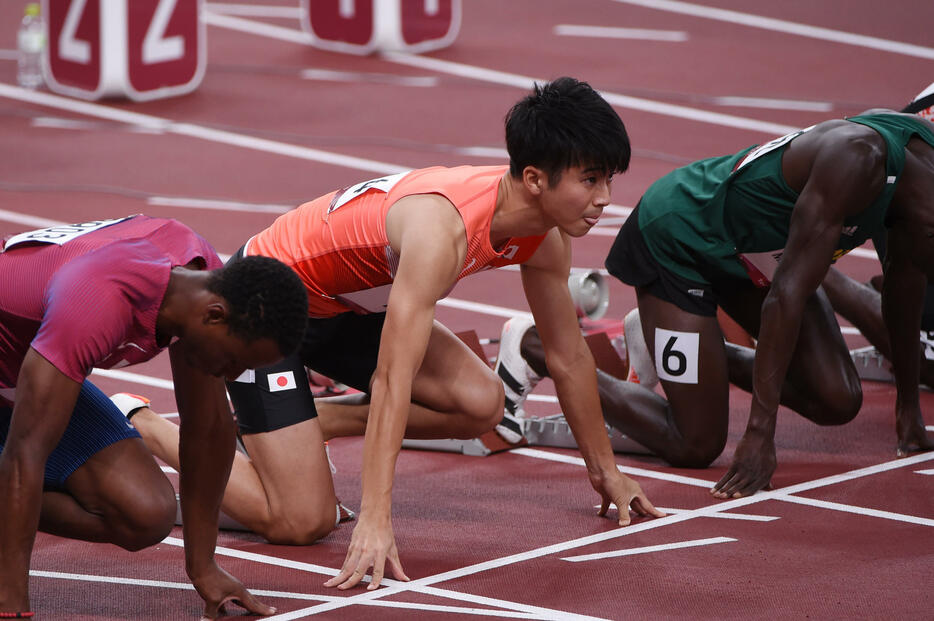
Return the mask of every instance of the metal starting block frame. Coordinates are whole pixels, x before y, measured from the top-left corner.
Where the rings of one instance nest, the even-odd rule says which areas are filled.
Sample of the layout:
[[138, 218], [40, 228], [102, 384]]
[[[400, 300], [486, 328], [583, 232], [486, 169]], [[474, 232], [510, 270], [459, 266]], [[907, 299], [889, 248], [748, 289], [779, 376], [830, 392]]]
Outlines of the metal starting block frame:
[[[433, 440], [403, 440], [402, 448], [459, 453], [471, 456], [484, 456], [522, 446], [537, 446], [576, 449], [578, 448], [570, 427], [562, 413], [544, 417], [529, 417], [519, 419], [525, 440], [515, 444], [510, 444], [501, 438], [495, 431], [491, 431], [478, 438], [466, 440], [453, 439]], [[615, 429], [606, 426], [614, 452], [642, 454], [653, 454], [649, 450]]]
[[850, 354], [856, 367], [859, 377], [864, 380], [890, 382], [894, 382], [894, 376], [891, 370], [891, 363], [873, 346], [868, 346], [851, 350]]

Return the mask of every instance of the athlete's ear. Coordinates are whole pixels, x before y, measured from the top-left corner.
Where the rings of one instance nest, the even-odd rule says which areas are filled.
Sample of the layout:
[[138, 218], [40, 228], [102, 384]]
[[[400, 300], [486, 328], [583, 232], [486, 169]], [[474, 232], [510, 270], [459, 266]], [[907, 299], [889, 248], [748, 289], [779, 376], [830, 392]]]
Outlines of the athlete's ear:
[[220, 324], [227, 323], [228, 310], [226, 304], [220, 299], [209, 303], [205, 308], [203, 314], [203, 323], [208, 325], [213, 324]]
[[523, 183], [528, 191], [534, 196], [539, 196], [547, 186], [547, 176], [542, 169], [532, 166], [526, 166], [523, 170], [522, 177]]

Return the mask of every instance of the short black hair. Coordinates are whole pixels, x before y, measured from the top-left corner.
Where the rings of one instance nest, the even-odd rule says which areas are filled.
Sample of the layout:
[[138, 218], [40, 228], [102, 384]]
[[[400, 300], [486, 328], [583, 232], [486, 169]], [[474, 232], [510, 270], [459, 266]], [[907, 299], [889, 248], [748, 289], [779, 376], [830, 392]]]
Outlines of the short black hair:
[[224, 298], [229, 304], [228, 324], [230, 332], [250, 342], [260, 338], [267, 338], [276, 342], [282, 355], [287, 356], [296, 351], [301, 343], [308, 317], [308, 300], [306, 288], [296, 273], [284, 263], [272, 258], [260, 256], [250, 256], [230, 261], [225, 267], [213, 271], [206, 285], [208, 290]]
[[514, 105], [507, 115], [505, 121], [507, 151], [510, 157], [510, 175], [520, 178], [523, 170], [530, 165], [542, 169], [548, 176], [549, 184], [557, 183], [563, 171], [573, 166], [603, 169], [609, 174], [627, 171], [631, 155], [631, 145], [623, 122], [607, 101], [588, 84], [569, 77], [562, 77], [548, 83], [534, 85], [533, 92]]

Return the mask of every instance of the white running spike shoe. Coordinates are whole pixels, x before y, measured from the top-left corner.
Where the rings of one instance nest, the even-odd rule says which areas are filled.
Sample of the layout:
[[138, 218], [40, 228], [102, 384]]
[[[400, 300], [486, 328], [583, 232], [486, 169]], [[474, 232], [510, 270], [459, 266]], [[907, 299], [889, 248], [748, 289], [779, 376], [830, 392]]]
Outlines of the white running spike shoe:
[[501, 332], [498, 355], [494, 370], [503, 382], [505, 393], [504, 419], [496, 427], [497, 433], [506, 441], [513, 444], [523, 440], [522, 426], [519, 419], [526, 417], [523, 407], [526, 398], [542, 378], [532, 370], [521, 354], [520, 347], [523, 335], [535, 324], [530, 317], [524, 316], [516, 316], [505, 322]]
[[659, 380], [652, 358], [647, 348], [643, 332], [638, 307], [628, 313], [624, 319], [624, 332], [629, 364], [629, 373], [626, 381], [640, 384], [651, 390], [658, 384]]

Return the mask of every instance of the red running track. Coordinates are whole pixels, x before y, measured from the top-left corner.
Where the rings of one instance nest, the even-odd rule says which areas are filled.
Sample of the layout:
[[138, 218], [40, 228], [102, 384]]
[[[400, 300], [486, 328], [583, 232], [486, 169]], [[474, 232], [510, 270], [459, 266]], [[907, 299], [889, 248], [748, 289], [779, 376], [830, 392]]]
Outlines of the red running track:
[[[45, 224], [141, 212], [178, 218], [204, 233], [222, 254], [231, 252], [283, 210], [340, 186], [400, 168], [502, 162], [502, 115], [535, 79], [574, 74], [605, 92], [626, 122], [635, 148], [631, 170], [614, 183], [614, 209], [595, 232], [574, 243], [574, 267], [599, 268], [621, 220], [652, 180], [694, 158], [729, 153], [797, 127], [879, 106], [900, 107], [932, 79], [934, 5], [895, 0], [882, 10], [870, 0], [766, 3], [761, 1], [705, 0], [707, 6], [770, 19], [767, 28], [686, 13], [695, 4], [654, 1], [471, 0], [465, 3], [463, 29], [454, 47], [422, 57], [343, 57], [249, 31], [257, 21], [296, 31], [296, 19], [241, 18], [237, 29], [208, 22], [208, 74], [198, 91], [186, 97], [143, 104], [112, 102], [81, 111], [68, 100], [38, 101], [15, 88], [15, 62], [0, 53], [0, 236]], [[750, 398], [733, 389], [730, 441], [725, 452], [708, 471], [677, 470], [649, 457], [619, 455], [620, 465], [644, 470], [638, 479], [656, 504], [672, 509], [670, 516], [620, 529], [595, 515], [596, 498], [573, 451], [545, 449], [477, 458], [404, 450], [397, 465], [394, 526], [405, 569], [416, 581], [371, 592], [338, 593], [320, 586], [341, 564], [352, 529], [346, 525], [312, 547], [271, 546], [246, 533], [221, 533], [221, 563], [288, 618], [367, 619], [508, 618], [920, 618], [928, 616], [934, 518], [934, 454], [894, 460], [893, 386], [866, 381], [863, 412], [844, 428], [819, 428], [783, 410], [777, 434], [779, 466], [772, 491], [736, 501], [714, 501], [705, 489], [722, 475], [745, 423]], [[34, 607], [47, 619], [183, 619], [198, 616], [201, 602], [184, 577], [179, 528], [164, 544], [137, 553], [39, 535], [33, 559], [31, 588]], [[486, 272], [461, 283], [437, 316], [454, 330], [476, 329], [482, 337], [496, 337], [505, 316], [525, 309], [515, 271]], [[162, 356], [119, 379], [94, 375], [104, 391], [131, 390], [151, 395], [158, 410], [174, 411], [167, 361]], [[359, 507], [360, 439], [333, 441], [337, 492], [348, 505]], [[561, 36], [554, 29], [561, 24], [675, 31], [686, 35], [681, 42]], [[13, 48], [20, 3], [0, 3], [0, 50]], [[862, 280], [881, 270], [869, 251], [841, 260], [841, 268]], [[613, 281], [609, 317], [619, 319], [635, 304], [631, 290]], [[535, 414], [557, 412], [548, 385], [536, 391]], [[301, 78], [306, 69], [341, 71], [342, 81]], [[118, 119], [120, 110], [140, 114], [135, 125]], [[194, 199], [219, 201], [209, 208], [195, 206]], [[264, 138], [264, 150], [249, 146], [252, 138]], [[807, 37], [795, 24], [817, 27]], [[934, 407], [931, 394], [924, 393], [923, 407]]]

